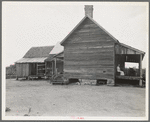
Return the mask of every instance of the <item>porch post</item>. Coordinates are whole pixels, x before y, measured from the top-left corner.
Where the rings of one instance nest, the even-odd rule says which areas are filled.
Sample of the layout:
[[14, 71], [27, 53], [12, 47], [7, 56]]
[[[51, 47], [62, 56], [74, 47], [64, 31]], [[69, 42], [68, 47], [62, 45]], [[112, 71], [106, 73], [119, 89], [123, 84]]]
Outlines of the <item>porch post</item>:
[[51, 62], [52, 64], [52, 76], [54, 74], [54, 70], [53, 61]]
[[[140, 54], [140, 58], [139, 67], [140, 78], [142, 78], [142, 54]], [[142, 86], [142, 79], [140, 79], [139, 84], [139, 86]]]
[[116, 44], [114, 42], [114, 85], [116, 85], [116, 52], [115, 47], [116, 49]]
[[55, 75], [57, 73], [56, 70], [56, 57], [54, 61], [55, 61], [54, 70], [55, 68]]

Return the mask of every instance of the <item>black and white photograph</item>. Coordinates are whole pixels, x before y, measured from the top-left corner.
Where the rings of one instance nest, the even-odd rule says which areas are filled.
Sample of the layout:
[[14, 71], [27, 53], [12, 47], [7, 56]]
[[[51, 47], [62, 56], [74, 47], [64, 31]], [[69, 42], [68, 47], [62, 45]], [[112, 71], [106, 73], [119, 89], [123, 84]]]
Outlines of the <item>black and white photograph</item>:
[[149, 80], [148, 76], [149, 70], [149, 50], [149, 2], [65, 2], [39, 1], [35, 2], [23, 1], [3, 1], [2, 4], [2, 120], [142, 120], [140, 121], [148, 120], [148, 109], [149, 100], [148, 96], [149, 84]]

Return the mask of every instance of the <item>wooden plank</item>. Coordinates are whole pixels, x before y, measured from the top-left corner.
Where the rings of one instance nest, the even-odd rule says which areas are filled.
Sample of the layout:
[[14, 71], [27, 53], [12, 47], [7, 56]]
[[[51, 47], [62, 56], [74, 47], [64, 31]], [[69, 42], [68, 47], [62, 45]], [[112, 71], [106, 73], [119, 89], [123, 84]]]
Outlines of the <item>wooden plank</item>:
[[76, 37], [78, 38], [68, 39], [68, 43], [65, 45], [69, 44], [80, 43], [78, 44], [83, 43], [89, 43], [87, 42], [94, 43], [94, 42], [101, 43], [112, 43], [114, 42], [110, 39], [105, 37], [94, 38], [90, 39], [92, 38], [86, 38]]
[[65, 56], [66, 58], [69, 57], [78, 57], [82, 56], [86, 57], [95, 56], [93, 57], [102, 56], [106, 56], [104, 57], [110, 56], [114, 53], [112, 52], [102, 52], [88, 53], [85, 52], [81, 53], [77, 53], [69, 52], [65, 52]]
[[54, 58], [54, 69], [55, 75], [57, 73], [56, 70], [56, 58]]
[[[107, 36], [90, 36], [92, 35], [85, 36], [81, 35], [83, 36], [75, 35], [70, 36], [67, 40], [68, 42], [66, 43], [78, 42], [82, 42], [80, 43], [84, 42], [89, 41], [87, 42], [92, 41], [99, 41], [97, 40], [104, 41], [111, 40], [113, 39], [111, 37]], [[113, 42], [114, 41], [112, 41], [112, 42]]]
[[54, 65], [52, 60], [52, 75], [54, 75]]
[[112, 79], [113, 77], [113, 75], [106, 75], [92, 74], [94, 75], [90, 74], [92, 75], [81, 74], [77, 74], [73, 73], [74, 74], [68, 73], [70, 74], [65, 74], [63, 75], [67, 78], [71, 78], [82, 79], [90, 79], [94, 80], [99, 79]]
[[74, 36], [79, 37], [85, 37], [86, 36], [93, 37], [97, 36], [95, 37], [100, 37], [104, 36], [102, 37], [109, 36], [105, 33], [99, 32], [87, 32], [77, 33], [78, 32], [74, 33], [75, 34], [70, 37], [74, 37], [72, 36], [76, 37]]
[[142, 55], [140, 55], [139, 68], [140, 73], [140, 77], [142, 77]]
[[90, 27], [92, 28], [83, 28], [74, 32], [75, 34], [88, 33], [97, 33], [102, 34], [100, 33], [105, 34], [106, 34], [104, 31], [97, 27], [92, 27], [94, 28]]
[[76, 68], [74, 67], [83, 68], [96, 68], [94, 69], [99, 68], [114, 68], [114, 65], [112, 63], [111, 65], [105, 64], [97, 64], [93, 65], [95, 64], [91, 65], [87, 65], [89, 64], [84, 65], [80, 64], [64, 64], [66, 70], [66, 68], [74, 68]]
[[[80, 61], [82, 60], [78, 61], [71, 61], [67, 60], [67, 62], [66, 60], [64, 64], [67, 65], [80, 65], [78, 66], [83, 65], [91, 65], [89, 66], [98, 65], [103, 65], [104, 63], [104, 67], [106, 65], [109, 66], [110, 63], [110, 66], [113, 65], [113, 61], [112, 60], [110, 61], [104, 61], [106, 60], [102, 61], [92, 60]], [[107, 65], [107, 64], [108, 64], [108, 65]]]
[[115, 46], [116, 46], [114, 42], [114, 49], [113, 54], [114, 58], [113, 56], [114, 68], [114, 75], [113, 73], [114, 77], [113, 75], [114, 83], [115, 86], [116, 84], [116, 80], [115, 82], [116, 78], [115, 80], [116, 72], [116, 62], [115, 58], [116, 60], [115, 55], [116, 57], [115, 52]]
[[98, 26], [94, 23], [87, 23], [89, 24], [85, 24], [78, 28], [78, 29], [82, 29], [85, 28], [83, 29], [92, 28], [97, 28]]
[[99, 56], [95, 55], [94, 56], [92, 55], [87, 57], [85, 56], [71, 57], [66, 56], [65, 59], [66, 60], [74, 61], [72, 60], [77, 61], [83, 60], [81, 61], [91, 60], [95, 60], [93, 59], [98, 60], [103, 60], [101, 61], [108, 60], [113, 60], [113, 55], [102, 55], [104, 56], [97, 55]]
[[109, 48], [113, 48], [113, 45], [103, 45], [101, 46], [87, 46], [89, 47], [84, 46], [80, 47], [81, 46], [72, 47], [70, 46], [69, 48], [69, 46], [66, 48], [71, 49], [76, 49], [74, 50], [81, 49], [102, 49], [107, 48], [105, 49]]
[[26, 68], [25, 70], [25, 64], [21, 64], [23, 65], [22, 68], [23, 73], [22, 71], [23, 74], [23, 78], [25, 76], [25, 72]]
[[112, 41], [108, 40], [109, 41], [103, 40], [101, 40], [97, 41], [99, 40], [94, 41], [90, 40], [92, 41], [82, 42], [69, 43], [68, 42], [67, 47], [72, 47], [72, 48], [77, 47], [81, 46], [80, 47], [84, 46], [89, 47], [94, 47], [97, 46], [95, 47], [100, 46], [109, 46], [110, 45], [111, 46], [112, 44], [112, 47], [114, 43]]
[[110, 79], [110, 76], [113, 80], [113, 74], [109, 74], [97, 73], [83, 73], [77, 72], [73, 73], [75, 72], [72, 73], [68, 72], [70, 73], [64, 72], [65, 77], [66, 75], [71, 76], [78, 76], [76, 75], [81, 76], [86, 76], [99, 77], [99, 78], [102, 77], [107, 77], [107, 75]]
[[23, 75], [21, 73], [23, 72], [21, 71], [22, 69], [21, 68], [21, 64], [17, 63], [19, 64], [16, 64], [17, 76], [20, 77]]
[[70, 74], [68, 73], [73, 73], [86, 74], [91, 75], [89, 74], [94, 74], [105, 75], [109, 75], [107, 74], [114, 76], [113, 74], [114, 72], [113, 71], [109, 72], [107, 71], [103, 72], [102, 70], [64, 70], [64, 72]]
[[121, 79], [132, 80], [140, 80], [141, 78], [142, 77], [132, 76], [116, 76], [117, 79]]
[[104, 48], [99, 48], [101, 49], [97, 48], [83, 48], [79, 50], [80, 49], [76, 50], [78, 49], [69, 48], [65, 48], [64, 50], [64, 54], [69, 53], [67, 52], [74, 53], [94, 53], [98, 52], [96, 53], [105, 52], [109, 53], [113, 51], [113, 47], [109, 48], [111, 47], [106, 47]]
[[38, 63], [36, 63], [36, 75], [38, 75]]

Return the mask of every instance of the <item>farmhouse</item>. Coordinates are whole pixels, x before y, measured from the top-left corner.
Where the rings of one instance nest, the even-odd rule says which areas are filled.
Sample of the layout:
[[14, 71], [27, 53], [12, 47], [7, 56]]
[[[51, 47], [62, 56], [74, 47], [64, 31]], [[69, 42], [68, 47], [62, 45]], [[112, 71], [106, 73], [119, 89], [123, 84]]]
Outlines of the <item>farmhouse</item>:
[[45, 46], [43, 47], [32, 47], [24, 56], [24, 57], [17, 61], [16, 62], [16, 69], [17, 79], [20, 78], [29, 78], [27, 79], [34, 77], [41, 77], [45, 76], [47, 72], [49, 72], [50, 67], [51, 67], [50, 65], [45, 63], [44, 61], [50, 56], [53, 56], [49, 54], [53, 48], [55, 46]]
[[[64, 48], [64, 52], [63, 65], [63, 77], [66, 79], [82, 79], [97, 80], [97, 81], [102, 79], [113, 82], [117, 79], [139, 80], [142, 76], [142, 60], [145, 54], [144, 52], [124, 44], [119, 42], [119, 41], [108, 32], [100, 25], [93, 19], [93, 6], [91, 5], [86, 5], [85, 8], [85, 16], [70, 33], [70, 34], [65, 37], [61, 42], [60, 44], [65, 47]], [[120, 76], [120, 74], [117, 70], [117, 66], [120, 65], [121, 70], [125, 70], [125, 63], [128, 63], [126, 62], [131, 62], [138, 63], [138, 69], [136, 69], [136, 73], [135, 74], [131, 76], [131, 75], [125, 73], [124, 76]], [[53, 70], [56, 71], [56, 69]]]
[[[56, 83], [59, 82], [63, 83], [68, 81], [75, 80], [82, 81], [82, 79], [90, 80], [94, 80], [98, 82], [104, 80], [109, 84], [115, 84], [117, 80], [121, 79], [130, 80], [137, 80], [141, 82], [142, 76], [142, 61], [144, 57], [145, 52], [139, 50], [125, 44], [121, 43], [100, 25], [93, 19], [93, 5], [85, 5], [85, 16], [76, 26], [60, 43], [58, 46], [58, 48], [60, 44], [64, 47], [61, 47], [61, 51], [57, 51], [57, 43], [54, 51], [54, 46], [40, 47], [34, 47], [29, 50], [22, 59], [16, 62], [17, 78], [22, 77], [30, 78], [31, 77], [41, 77], [45, 75], [51, 77], [51, 81]], [[134, 63], [138, 65], [136, 68], [126, 68], [127, 63]]]

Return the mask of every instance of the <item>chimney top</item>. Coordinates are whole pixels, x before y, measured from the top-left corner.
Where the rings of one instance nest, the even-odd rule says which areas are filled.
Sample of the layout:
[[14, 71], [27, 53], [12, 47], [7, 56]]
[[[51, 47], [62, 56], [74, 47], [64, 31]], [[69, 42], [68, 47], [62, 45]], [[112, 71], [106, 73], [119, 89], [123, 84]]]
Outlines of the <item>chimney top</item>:
[[91, 17], [92, 19], [93, 17], [93, 5], [85, 5], [85, 9], [84, 7], [85, 11], [85, 17], [86, 15]]

